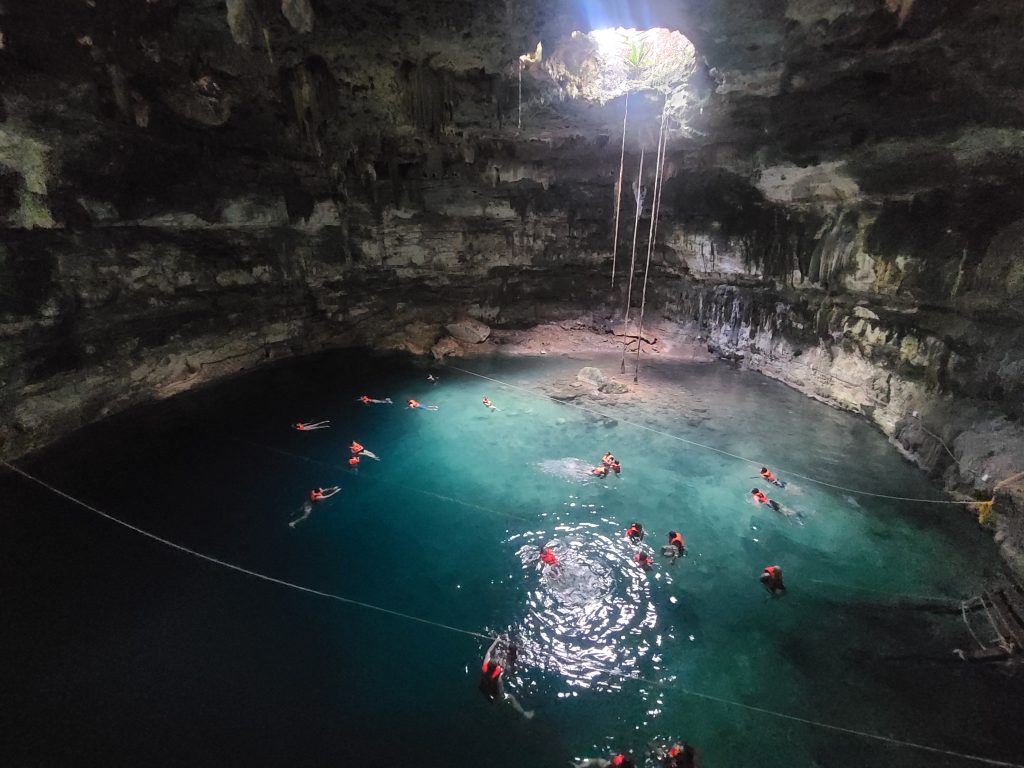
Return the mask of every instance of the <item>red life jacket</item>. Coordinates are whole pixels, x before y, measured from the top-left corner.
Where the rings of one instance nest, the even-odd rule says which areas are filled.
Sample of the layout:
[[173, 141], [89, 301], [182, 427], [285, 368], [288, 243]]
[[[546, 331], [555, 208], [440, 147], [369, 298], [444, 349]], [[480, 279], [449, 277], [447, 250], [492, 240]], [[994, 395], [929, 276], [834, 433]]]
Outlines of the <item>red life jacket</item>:
[[369, 397], [364, 395], [360, 399], [363, 403], [367, 403], [371, 402]]
[[768, 502], [768, 498], [764, 493], [759, 491], [753, 495], [755, 499], [759, 504], [763, 504]]
[[313, 503], [319, 501], [323, 499], [323, 494], [317, 491], [310, 491], [310, 499]]
[[776, 566], [769, 566], [764, 569], [764, 572], [768, 574], [773, 580], [779, 577], [781, 569]]
[[[503, 673], [503, 668], [495, 662], [484, 662], [482, 666], [482, 673], [489, 674], [492, 679], [497, 679]], [[493, 668], [489, 670], [488, 666], [493, 663]]]
[[348, 462], [350, 466], [355, 466], [359, 464], [360, 462], [360, 458], [356, 456], [354, 456], [350, 458]]
[[677, 546], [680, 550], [685, 549], [685, 542], [681, 535], [677, 533], [670, 538], [670, 544]]
[[766, 469], [766, 470], [758, 473], [763, 477], [771, 482], [775, 482], [776, 478], [771, 471]]
[[550, 551], [545, 551], [541, 553], [540, 558], [544, 563], [551, 565], [556, 565], [558, 562], [556, 555]]
[[408, 402], [409, 407], [417, 408], [420, 404], [415, 400], [410, 399]]
[[627, 537], [639, 536], [641, 532], [639, 528], [634, 524], [627, 531]]
[[350, 451], [353, 453], [358, 453], [364, 450], [364, 447], [354, 440], [350, 447]]
[[620, 766], [624, 764], [625, 758], [622, 754], [613, 757], [612, 764], [616, 766]]

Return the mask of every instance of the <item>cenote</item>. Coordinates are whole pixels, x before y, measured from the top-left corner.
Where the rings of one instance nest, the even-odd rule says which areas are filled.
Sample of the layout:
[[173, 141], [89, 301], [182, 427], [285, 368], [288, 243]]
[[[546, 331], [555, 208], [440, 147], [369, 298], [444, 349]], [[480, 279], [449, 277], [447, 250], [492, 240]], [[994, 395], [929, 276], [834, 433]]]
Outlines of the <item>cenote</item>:
[[[954, 607], [1002, 569], [992, 542], [959, 507], [864, 497], [795, 478], [770, 494], [801, 516], [785, 517], [749, 503], [758, 468], [675, 439], [696, 441], [834, 484], [897, 496], [944, 498], [865, 421], [823, 406], [774, 381], [724, 364], [654, 363], [645, 374], [657, 389], [652, 401], [598, 406], [608, 418], [534, 394], [589, 362], [569, 357], [477, 358], [459, 364], [505, 385], [437, 365], [432, 385], [422, 363], [349, 351], [296, 360], [105, 420], [22, 464], [28, 471], [102, 511], [190, 549], [282, 580], [398, 612], [387, 614], [261, 581], [151, 541], [7, 473], [2, 481], [5, 622], [20, 629], [2, 638], [9, 765], [59, 765], [91, 760], [121, 764], [565, 765], [572, 758], [629, 750], [641, 757], [653, 746], [685, 738], [706, 765], [965, 765], [955, 756], [884, 743], [736, 706], [732, 702], [951, 751], [1011, 760], [1023, 747], [1013, 713], [1024, 690], [1003, 667], [960, 663], [951, 650], [971, 642]], [[529, 721], [476, 690], [485, 640], [448, 628], [516, 636], [522, 651], [507, 686], [535, 716]], [[624, 528], [640, 520], [657, 550], [671, 528], [684, 534], [688, 553], [676, 566], [659, 557], [647, 575], [634, 564]], [[606, 450], [619, 457], [624, 471], [601, 481], [570, 469], [598, 463]], [[310, 489], [331, 484], [343, 490], [292, 527]], [[763, 566], [784, 567], [788, 592], [772, 599], [757, 581]], [[537, 556], [549, 544], [563, 557], [561, 574], [542, 573]], [[379, 455], [351, 472], [347, 463], [352, 439]], [[331, 429], [298, 433], [292, 423], [328, 419]], [[439, 410], [410, 410], [410, 397]], [[361, 394], [395, 403], [362, 405]]]

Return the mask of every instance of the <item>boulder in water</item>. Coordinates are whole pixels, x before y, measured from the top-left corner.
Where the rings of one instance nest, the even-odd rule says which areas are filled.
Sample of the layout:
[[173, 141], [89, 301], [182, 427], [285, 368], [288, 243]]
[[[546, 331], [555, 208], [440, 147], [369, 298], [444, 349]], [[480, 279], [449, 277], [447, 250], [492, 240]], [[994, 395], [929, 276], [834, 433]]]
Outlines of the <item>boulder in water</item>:
[[607, 394], [623, 394], [630, 391], [627, 385], [617, 381], [609, 380], [598, 388], [600, 392]]
[[577, 375], [577, 379], [584, 382], [589, 383], [597, 387], [601, 387], [611, 381], [598, 368], [589, 366], [581, 369]]
[[439, 360], [445, 357], [461, 357], [463, 354], [463, 349], [457, 340], [450, 336], [446, 336], [433, 345], [430, 350], [433, 357]]
[[468, 343], [481, 343], [487, 340], [491, 333], [491, 328], [483, 322], [469, 317], [466, 317], [446, 325], [445, 328], [456, 340]]

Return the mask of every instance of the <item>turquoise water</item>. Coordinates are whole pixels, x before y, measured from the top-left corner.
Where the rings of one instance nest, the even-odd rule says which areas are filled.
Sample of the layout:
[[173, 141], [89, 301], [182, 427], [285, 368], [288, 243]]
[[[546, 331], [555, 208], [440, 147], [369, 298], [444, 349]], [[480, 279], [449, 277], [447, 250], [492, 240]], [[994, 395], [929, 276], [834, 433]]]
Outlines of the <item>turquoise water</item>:
[[[11, 511], [4, 515], [2, 553], [12, 619], [1, 648], [11, 662], [0, 681], [19, 704], [9, 716], [19, 735], [8, 747], [19, 762], [59, 765], [84, 754], [126, 763], [367, 764], [564, 766], [568, 759], [684, 739], [696, 746], [703, 766], [965, 765], [961, 759], [882, 744], [690, 695], [684, 689], [858, 730], [1001, 759], [1024, 759], [1017, 727], [998, 718], [1017, 707], [1023, 686], [1003, 668], [951, 663], [951, 650], [971, 642], [957, 616], [922, 610], [923, 598], [968, 596], [1000, 569], [993, 543], [960, 507], [899, 502], [849, 494], [787, 476], [786, 469], [845, 486], [902, 496], [941, 498], [867, 423], [813, 402], [767, 378], [718, 365], [660, 365], [644, 376], [678, 389], [678, 399], [608, 406], [609, 419], [444, 368], [431, 386], [424, 369], [398, 361], [335, 355], [300, 361], [108, 422], [37, 458], [28, 469], [113, 514], [190, 547], [261, 572], [472, 632], [510, 632], [523, 646], [509, 689], [536, 715], [529, 721], [476, 692], [482, 639], [310, 596], [228, 572], [137, 537], [5, 475], [0, 482]], [[560, 359], [474, 360], [465, 367], [526, 388], [574, 372], [587, 361]], [[757, 468], [638, 427], [628, 421], [764, 461], [791, 484], [767, 492], [799, 517], [779, 515], [749, 502]], [[659, 556], [648, 575], [635, 566], [623, 530], [634, 518], [644, 524], [654, 551], [674, 528], [686, 538], [688, 555], [674, 567]], [[585, 477], [573, 467], [597, 464], [606, 450], [620, 458], [624, 472], [604, 480]], [[782, 565], [789, 593], [772, 600], [756, 580], [763, 566]], [[310, 488], [331, 485], [343, 490], [294, 526]], [[349, 472], [347, 446], [353, 438], [381, 457]], [[547, 544], [564, 560], [558, 575], [540, 571], [536, 553]], [[330, 418], [332, 429], [299, 434], [289, 424]], [[410, 397], [440, 407], [435, 413], [404, 408]], [[364, 406], [353, 399], [365, 393], [397, 404]], [[489, 411], [479, 402], [486, 393], [501, 411]]]

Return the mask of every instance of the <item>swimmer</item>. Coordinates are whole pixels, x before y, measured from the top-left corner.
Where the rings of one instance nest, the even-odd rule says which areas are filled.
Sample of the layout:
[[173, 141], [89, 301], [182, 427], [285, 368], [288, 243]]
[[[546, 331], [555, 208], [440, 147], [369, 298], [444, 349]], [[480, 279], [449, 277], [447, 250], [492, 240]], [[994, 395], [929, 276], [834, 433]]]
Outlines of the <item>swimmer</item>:
[[779, 504], [773, 500], [770, 499], [761, 491], [756, 487], [751, 490], [751, 494], [755, 501], [758, 505], [767, 504], [776, 512], [781, 512]]
[[642, 525], [638, 522], [633, 522], [627, 530], [626, 535], [632, 543], [636, 544], [643, 541], [644, 536], [644, 530]]
[[650, 570], [653, 566], [654, 561], [650, 554], [644, 551], [638, 551], [634, 556], [634, 561], [646, 572]]
[[654, 754], [661, 764], [662, 768], [695, 768], [696, 764], [696, 754], [694, 748], [688, 744], [684, 743], [680, 745], [677, 743], [666, 750], [662, 749], [657, 750]]
[[766, 467], [762, 467], [759, 474], [762, 478], [776, 486], [781, 488], [785, 487], [786, 483], [780, 480]]
[[610, 468], [616, 461], [615, 457], [609, 452], [606, 452], [602, 458], [602, 462], [603, 466]]
[[774, 565], [766, 567], [759, 578], [761, 582], [773, 597], [778, 591], [785, 591], [786, 588], [783, 582], [782, 570], [780, 566]]
[[673, 566], [685, 553], [685, 539], [676, 531], [670, 531], [668, 534], [668, 544], [662, 548], [662, 556], [673, 559]]
[[631, 756], [623, 754], [617, 754], [609, 760], [601, 758], [591, 758], [572, 764], [577, 768], [635, 768], [635, 763]]
[[591, 470], [590, 474], [594, 475], [603, 479], [608, 475], [609, 469], [605, 465], [600, 467], [596, 467]]
[[414, 409], [420, 409], [434, 411], [438, 411], [438, 406], [430, 405], [424, 405], [420, 403], [414, 399], [409, 399], [407, 402], [409, 408]]
[[393, 404], [392, 398], [386, 398], [382, 400], [378, 399], [373, 399], [366, 395], [364, 395], [358, 398], [357, 397], [357, 402], [361, 402], [365, 405], [374, 404]]
[[331, 423], [327, 420], [313, 423], [304, 423], [300, 422], [293, 425], [293, 428], [299, 431], [311, 431], [319, 429], [330, 428], [329, 424]]
[[[505, 692], [502, 678], [505, 670], [497, 658], [496, 648], [503, 638], [497, 636], [491, 645], [486, 651], [482, 666], [479, 687], [480, 691], [491, 701], [500, 698], [507, 701], [519, 713], [529, 720], [533, 717], [534, 712], [524, 710], [512, 693]], [[517, 654], [516, 646], [506, 640], [506, 645], [502, 656], [507, 665], [511, 668]]]
[[621, 465], [616, 459], [611, 466], [611, 470], [618, 476], [621, 472]]
[[539, 557], [540, 562], [551, 567], [554, 572], [560, 565], [558, 558], [550, 547], [544, 546], [541, 550]]
[[352, 467], [356, 467], [360, 464], [360, 460], [359, 456], [353, 455], [348, 460], [348, 464]]
[[430, 384], [435, 384], [439, 381], [439, 377], [436, 377], [432, 374], [428, 373], [427, 380]]
[[[366, 449], [356, 441], [353, 441], [350, 446], [350, 450], [353, 459], [362, 456], [380, 461], [380, 458], [374, 453]], [[350, 466], [354, 463], [350, 460]], [[357, 460], [355, 464], [359, 463]]]
[[485, 406], [492, 411], [499, 410], [494, 405], [487, 396], [484, 396], [482, 401]]
[[289, 521], [289, 526], [294, 528], [299, 523], [309, 517], [312, 512], [314, 503], [322, 501], [329, 498], [341, 490], [338, 486], [325, 489], [320, 488], [310, 491], [309, 500], [305, 502], [302, 507], [303, 514], [297, 518]]
[[340, 487], [331, 487], [326, 489], [320, 488], [310, 491], [309, 498], [310, 502], [319, 502], [328, 499], [341, 490]]

